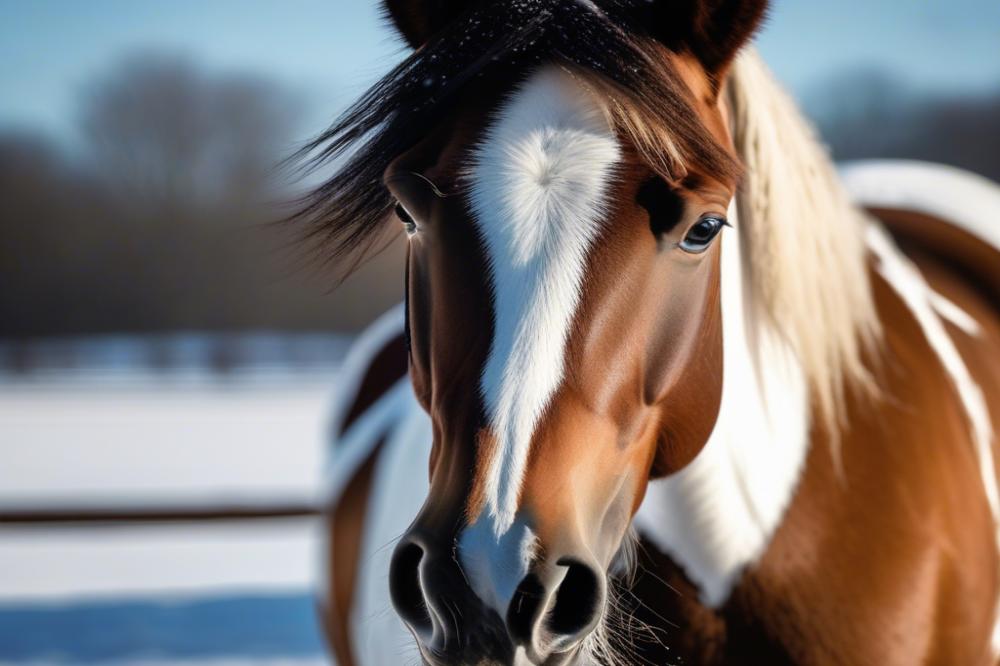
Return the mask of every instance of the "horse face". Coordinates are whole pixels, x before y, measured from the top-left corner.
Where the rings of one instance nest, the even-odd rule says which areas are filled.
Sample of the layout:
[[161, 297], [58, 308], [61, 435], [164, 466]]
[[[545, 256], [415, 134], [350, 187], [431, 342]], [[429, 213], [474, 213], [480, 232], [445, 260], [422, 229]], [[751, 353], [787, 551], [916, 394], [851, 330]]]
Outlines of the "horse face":
[[[477, 663], [484, 658], [509, 663], [518, 651], [534, 663], [556, 663], [574, 653], [603, 618], [608, 576], [651, 476], [665, 475], [684, 467], [705, 444], [714, 424], [721, 395], [722, 351], [719, 275], [721, 234], [734, 186], [694, 172], [682, 183], [668, 184], [643, 165], [635, 150], [614, 132], [601, 96], [579, 78], [555, 66], [540, 69], [495, 108], [464, 114], [393, 163], [384, 177], [408, 233], [407, 314], [413, 386], [434, 424], [429, 498], [395, 553], [390, 579], [395, 607], [414, 633], [428, 662]], [[704, 122], [726, 140], [722, 115], [707, 90], [708, 78], [696, 63], [684, 61], [677, 68], [686, 72]]]

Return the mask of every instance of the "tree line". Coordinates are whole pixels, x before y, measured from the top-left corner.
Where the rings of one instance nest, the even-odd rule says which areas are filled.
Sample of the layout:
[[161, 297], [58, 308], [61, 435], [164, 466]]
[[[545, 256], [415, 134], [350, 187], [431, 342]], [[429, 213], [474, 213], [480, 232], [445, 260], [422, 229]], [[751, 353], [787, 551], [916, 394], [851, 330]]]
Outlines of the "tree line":
[[295, 196], [294, 183], [275, 166], [294, 146], [304, 104], [298, 96], [266, 78], [237, 74], [210, 74], [184, 59], [148, 55], [129, 58], [85, 88], [77, 112], [81, 146], [68, 149], [43, 136], [9, 132], [0, 135], [0, 338], [188, 330], [351, 330], [363, 325], [400, 297], [403, 265], [397, 247], [379, 257], [338, 290], [336, 268], [313, 265], [297, 241], [298, 231], [277, 223]]
[[[184, 59], [150, 55], [128, 58], [92, 82], [80, 99], [77, 116], [82, 145], [71, 152], [45, 137], [8, 132], [0, 136], [0, 338], [189, 330], [353, 330], [363, 325], [401, 296], [403, 264], [398, 241], [337, 290], [337, 267], [312, 267], [293, 230], [276, 223], [296, 191], [274, 166], [293, 148], [305, 102], [284, 87], [256, 76], [210, 74]], [[1000, 81], [994, 94], [936, 96], [911, 93], [889, 76], [857, 71], [825, 83], [807, 106], [835, 158], [896, 157], [932, 160], [963, 167], [1000, 181]]]

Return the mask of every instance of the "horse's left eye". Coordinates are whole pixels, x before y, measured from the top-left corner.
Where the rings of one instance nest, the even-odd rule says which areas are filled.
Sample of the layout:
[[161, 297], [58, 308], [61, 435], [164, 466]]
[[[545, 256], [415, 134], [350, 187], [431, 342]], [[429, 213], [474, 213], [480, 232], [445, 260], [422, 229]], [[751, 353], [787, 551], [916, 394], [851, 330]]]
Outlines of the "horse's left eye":
[[725, 220], [718, 217], [708, 216], [702, 218], [693, 226], [688, 231], [684, 238], [680, 243], [680, 246], [684, 251], [695, 254], [704, 252], [726, 224]]
[[402, 223], [407, 234], [412, 235], [416, 230], [416, 223], [413, 218], [400, 203], [396, 203], [395, 208], [395, 214]]

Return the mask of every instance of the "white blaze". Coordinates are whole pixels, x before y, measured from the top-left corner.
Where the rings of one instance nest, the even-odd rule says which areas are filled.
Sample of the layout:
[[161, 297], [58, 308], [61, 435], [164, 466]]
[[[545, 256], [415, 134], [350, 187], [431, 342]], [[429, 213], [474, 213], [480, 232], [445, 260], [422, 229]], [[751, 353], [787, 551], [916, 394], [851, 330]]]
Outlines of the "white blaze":
[[487, 252], [491, 273], [495, 326], [491, 350], [481, 380], [481, 391], [497, 447], [486, 476], [486, 514], [492, 519], [494, 534], [499, 538], [513, 523], [530, 443], [537, 423], [563, 376], [565, 343], [580, 297], [582, 279], [589, 250], [600, 231], [608, 190], [619, 155], [619, 146], [606, 115], [594, 96], [568, 73], [554, 66], [536, 72], [506, 103], [473, 156], [471, 199], [475, 220]]

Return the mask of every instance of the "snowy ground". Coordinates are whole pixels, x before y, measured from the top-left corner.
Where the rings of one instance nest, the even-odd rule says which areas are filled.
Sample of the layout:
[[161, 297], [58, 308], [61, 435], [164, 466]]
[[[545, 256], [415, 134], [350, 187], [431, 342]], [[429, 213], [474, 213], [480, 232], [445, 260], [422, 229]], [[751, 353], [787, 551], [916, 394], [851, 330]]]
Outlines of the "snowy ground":
[[[50, 527], [0, 526], [0, 664], [96, 663], [143, 664], [286, 664], [294, 666], [326, 663], [313, 618], [313, 590], [318, 564], [319, 525], [310, 518], [195, 524]], [[178, 506], [315, 503], [321, 493], [325, 417], [336, 379], [333, 371], [274, 371], [237, 371], [222, 379], [199, 372], [166, 374], [154, 372], [77, 373], [0, 379], [0, 510], [16, 508], [158, 505]]]
[[248, 658], [244, 657], [234, 658], [182, 658], [178, 659], [147, 657], [125, 659], [73, 661], [68, 661], [62, 658], [47, 658], [23, 660], [0, 660], [0, 666], [113, 666], [330, 666], [330, 660], [324, 656], [319, 657], [295, 658], [280, 657], [274, 658]]
[[0, 382], [0, 505], [52, 503], [67, 499], [97, 502], [139, 500], [194, 502], [213, 499], [314, 499], [322, 475], [324, 418], [334, 383], [333, 377], [306, 377], [297, 383], [286, 377], [269, 382], [213, 382], [131, 377], [127, 380]]

